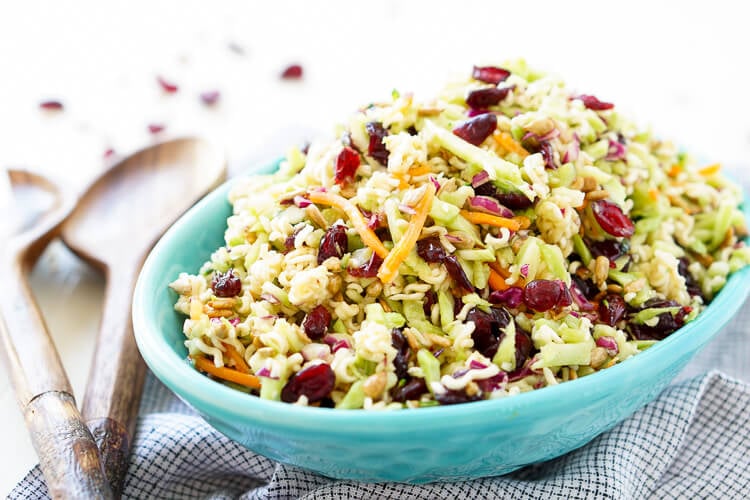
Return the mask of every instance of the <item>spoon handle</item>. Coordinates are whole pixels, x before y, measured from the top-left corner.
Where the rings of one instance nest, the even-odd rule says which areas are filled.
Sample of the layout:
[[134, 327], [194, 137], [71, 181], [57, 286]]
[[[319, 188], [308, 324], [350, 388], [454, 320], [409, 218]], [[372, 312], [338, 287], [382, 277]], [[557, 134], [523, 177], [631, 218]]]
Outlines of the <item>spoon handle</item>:
[[95, 442], [75, 404], [71, 388], [56, 349], [25, 279], [30, 264], [6, 258], [2, 263], [10, 263], [2, 274], [7, 277], [0, 288], [0, 333], [1, 351], [34, 447], [38, 455], [49, 493], [52, 498], [88, 498], [103, 499], [114, 498], [106, 479]]
[[125, 265], [107, 270], [107, 287], [100, 326], [93, 360], [82, 408], [82, 413], [99, 446], [106, 475], [116, 494], [121, 491], [128, 466], [128, 459], [136, 422], [138, 409], [146, 371], [146, 366], [136, 346], [132, 327], [131, 306], [136, 277], [141, 263], [135, 265]]

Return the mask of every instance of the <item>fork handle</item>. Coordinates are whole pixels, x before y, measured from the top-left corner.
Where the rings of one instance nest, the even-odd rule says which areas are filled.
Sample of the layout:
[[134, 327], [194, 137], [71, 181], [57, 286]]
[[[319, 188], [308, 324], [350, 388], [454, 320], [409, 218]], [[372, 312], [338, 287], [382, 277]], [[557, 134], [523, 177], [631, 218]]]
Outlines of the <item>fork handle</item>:
[[82, 406], [82, 414], [99, 445], [106, 475], [115, 494], [121, 491], [129, 463], [130, 446], [135, 433], [137, 414], [147, 368], [137, 348], [132, 328], [131, 309], [132, 296], [138, 272], [142, 263], [140, 260], [132, 263], [122, 261], [116, 266], [106, 269], [107, 284], [100, 327]]
[[0, 354], [3, 358], [40, 463], [51, 498], [83, 498], [106, 499], [113, 498], [112, 491], [106, 479], [95, 441], [78, 411], [64, 368], [25, 278], [32, 261], [20, 262], [0, 254], [0, 272], [7, 277], [0, 288]]
[[49, 494], [53, 498], [71, 498], [110, 499], [114, 498], [104, 473], [97, 446], [89, 430], [84, 423], [71, 395], [65, 392], [51, 391], [37, 396], [27, 406], [24, 413], [25, 420], [31, 436], [33, 445], [40, 459], [40, 467], [44, 474]]

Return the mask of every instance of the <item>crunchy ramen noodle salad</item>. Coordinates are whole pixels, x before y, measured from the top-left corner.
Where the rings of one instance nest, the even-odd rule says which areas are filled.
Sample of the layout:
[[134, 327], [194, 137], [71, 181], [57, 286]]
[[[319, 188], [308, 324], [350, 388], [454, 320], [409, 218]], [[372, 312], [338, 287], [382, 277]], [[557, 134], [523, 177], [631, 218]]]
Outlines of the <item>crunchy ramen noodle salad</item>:
[[610, 367], [651, 346], [696, 317], [734, 272], [747, 264], [750, 254], [742, 239], [747, 232], [740, 205], [742, 191], [722, 175], [718, 165], [695, 165], [689, 156], [637, 126], [608, 102], [567, 89], [560, 79], [542, 74], [515, 60], [501, 67], [475, 67], [470, 78], [450, 85], [434, 99], [421, 102], [394, 91], [391, 102], [372, 104], [352, 115], [335, 140], [313, 144], [305, 151], [293, 150], [274, 175], [255, 176], [235, 182], [229, 197], [234, 209], [225, 234], [226, 242], [195, 275], [183, 273], [170, 285], [179, 295], [175, 308], [186, 315], [184, 335], [195, 368], [239, 390], [270, 400], [346, 409], [411, 408], [504, 397], [575, 379]]

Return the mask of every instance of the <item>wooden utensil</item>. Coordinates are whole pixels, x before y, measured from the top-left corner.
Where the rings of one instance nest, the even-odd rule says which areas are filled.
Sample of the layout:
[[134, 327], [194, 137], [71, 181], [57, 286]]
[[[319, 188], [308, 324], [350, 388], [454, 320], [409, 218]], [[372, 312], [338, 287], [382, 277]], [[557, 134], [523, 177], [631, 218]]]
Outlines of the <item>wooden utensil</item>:
[[113, 495], [105, 476], [96, 443], [77, 409], [70, 384], [54, 345], [28, 285], [27, 277], [38, 258], [51, 239], [58, 233], [60, 225], [72, 207], [72, 201], [67, 201], [50, 181], [38, 175], [25, 171], [11, 170], [9, 174], [12, 190], [0, 217], [0, 273], [3, 277], [0, 293], [0, 339], [4, 360], [43, 472], [51, 498], [112, 498]]
[[84, 193], [76, 207], [62, 227], [61, 236], [66, 245], [77, 254], [104, 272], [107, 280], [103, 314], [82, 408], [82, 413], [99, 445], [106, 474], [116, 495], [121, 491], [128, 464], [128, 457], [146, 368], [134, 341], [131, 318], [131, 302], [137, 276], [148, 252], [160, 235], [180, 215], [225, 177], [226, 167], [223, 155], [204, 140], [180, 139], [153, 146], [137, 153], [116, 164]]

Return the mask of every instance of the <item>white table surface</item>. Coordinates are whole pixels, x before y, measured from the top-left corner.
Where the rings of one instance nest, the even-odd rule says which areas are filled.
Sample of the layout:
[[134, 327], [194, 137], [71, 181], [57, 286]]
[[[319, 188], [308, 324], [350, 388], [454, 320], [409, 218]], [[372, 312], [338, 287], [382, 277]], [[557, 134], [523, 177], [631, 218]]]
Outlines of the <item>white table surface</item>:
[[[153, 142], [147, 123], [166, 123], [164, 138], [193, 133], [209, 137], [227, 149], [231, 172], [240, 172], [255, 161], [272, 158], [317, 130], [327, 133], [359, 105], [388, 97], [393, 87], [427, 97], [445, 78], [470, 71], [471, 65], [522, 56], [535, 66], [564, 75], [571, 86], [610, 101], [701, 156], [728, 165], [750, 165], [750, 68], [747, 57], [750, 35], [740, 3], [716, 1], [662, 5], [655, 2], [516, 2], [512, 7], [503, 2], [285, 2], [131, 2], [115, 4], [91, 0], [75, 2], [5, 2], [0, 5], [0, 167], [27, 166], [64, 178], [71, 185], [81, 187], [104, 168], [103, 153], [110, 147], [123, 154]], [[83, 394], [100, 313], [103, 279], [56, 242], [46, 251], [32, 276], [33, 287], [77, 394]], [[0, 375], [0, 494], [5, 495], [36, 461], [4, 369]], [[281, 69], [299, 61], [306, 72], [301, 82], [283, 82], [278, 77]], [[38, 110], [39, 100], [57, 97], [67, 105], [63, 113], [49, 114]], [[210, 110], [200, 103], [199, 92], [216, 88], [222, 92], [220, 104]], [[180, 85], [175, 95], [164, 95], [155, 81], [159, 73]], [[244, 55], [228, 49], [230, 42], [243, 48]]]

